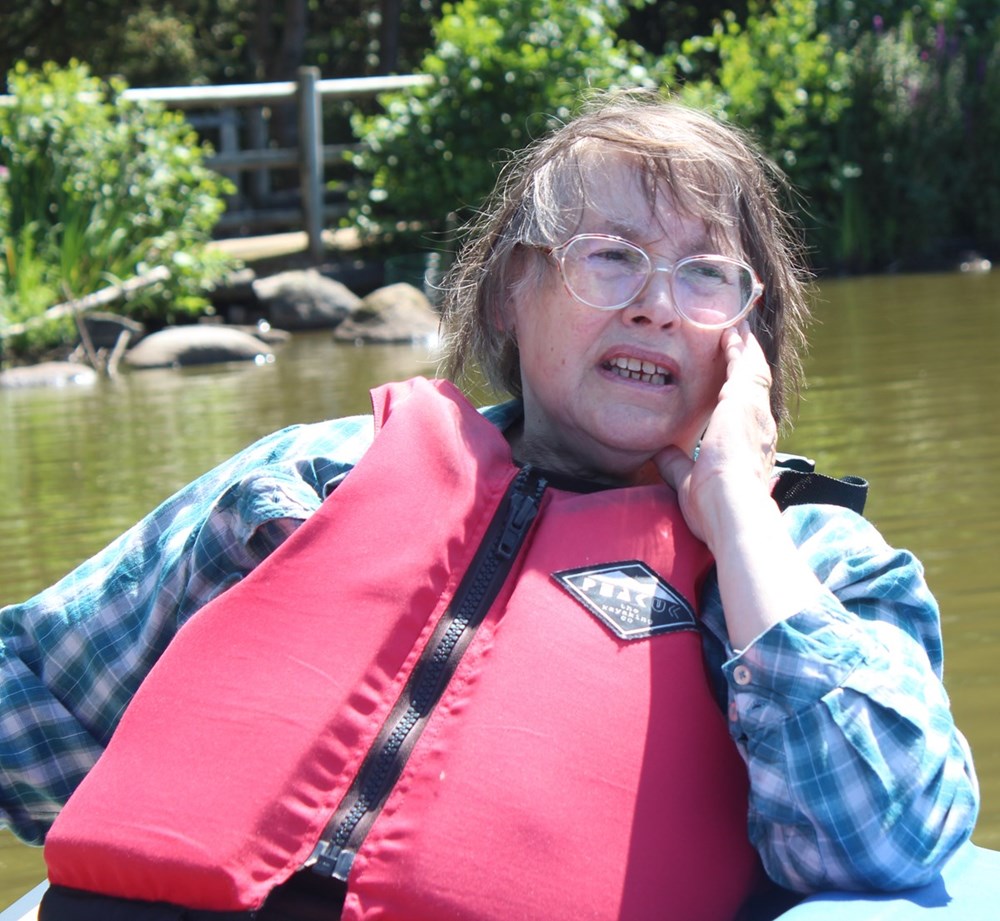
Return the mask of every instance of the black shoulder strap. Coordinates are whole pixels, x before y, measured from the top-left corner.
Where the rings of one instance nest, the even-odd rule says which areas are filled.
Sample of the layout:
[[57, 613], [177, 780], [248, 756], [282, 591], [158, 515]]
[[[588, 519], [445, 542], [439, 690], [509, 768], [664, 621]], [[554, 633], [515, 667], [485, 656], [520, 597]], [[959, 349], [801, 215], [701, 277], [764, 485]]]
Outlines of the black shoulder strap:
[[840, 479], [816, 473], [812, 462], [806, 458], [783, 456], [778, 461], [778, 478], [772, 490], [772, 497], [782, 510], [792, 505], [805, 504], [827, 504], [845, 507], [859, 514], [863, 514], [868, 492], [868, 482], [862, 478], [851, 475]]

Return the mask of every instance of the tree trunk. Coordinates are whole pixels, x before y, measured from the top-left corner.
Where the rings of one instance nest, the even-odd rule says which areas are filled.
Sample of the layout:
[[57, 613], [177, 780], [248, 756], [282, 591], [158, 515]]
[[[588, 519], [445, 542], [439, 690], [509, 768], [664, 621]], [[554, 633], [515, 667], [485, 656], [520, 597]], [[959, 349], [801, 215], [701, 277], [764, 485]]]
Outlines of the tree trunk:
[[381, 28], [379, 66], [379, 73], [386, 74], [395, 72], [398, 67], [401, 13], [401, 0], [381, 0]]

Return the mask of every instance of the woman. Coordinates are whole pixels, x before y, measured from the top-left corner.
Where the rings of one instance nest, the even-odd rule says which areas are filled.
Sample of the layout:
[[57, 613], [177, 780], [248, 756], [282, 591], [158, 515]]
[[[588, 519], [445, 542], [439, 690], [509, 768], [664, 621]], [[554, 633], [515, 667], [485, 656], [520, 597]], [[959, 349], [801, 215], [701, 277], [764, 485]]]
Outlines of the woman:
[[858, 514], [826, 504], [779, 505], [773, 500], [776, 426], [797, 377], [796, 355], [806, 314], [796, 250], [766, 162], [737, 132], [695, 111], [645, 98], [607, 98], [515, 159], [451, 278], [446, 311], [453, 373], [474, 364], [516, 400], [478, 414], [450, 384], [414, 381], [375, 392], [374, 415], [278, 432], [194, 483], [62, 583], [3, 614], [1, 800], [8, 824], [36, 842], [79, 784], [46, 841], [52, 889], [42, 918], [207, 917], [578, 918], [729, 918], [755, 903], [768, 877], [789, 890], [904, 888], [925, 883], [972, 831], [979, 798], [968, 747], [954, 725], [942, 685], [938, 612], [912, 556], [891, 549]]

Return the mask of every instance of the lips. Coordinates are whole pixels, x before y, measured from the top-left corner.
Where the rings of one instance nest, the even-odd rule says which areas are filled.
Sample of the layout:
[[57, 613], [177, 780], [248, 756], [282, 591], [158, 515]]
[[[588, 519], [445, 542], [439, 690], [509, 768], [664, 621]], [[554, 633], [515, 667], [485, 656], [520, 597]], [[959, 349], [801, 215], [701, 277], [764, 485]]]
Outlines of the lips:
[[619, 356], [604, 362], [603, 367], [607, 370], [623, 378], [661, 386], [673, 382], [673, 375], [670, 369], [650, 361], [632, 357]]

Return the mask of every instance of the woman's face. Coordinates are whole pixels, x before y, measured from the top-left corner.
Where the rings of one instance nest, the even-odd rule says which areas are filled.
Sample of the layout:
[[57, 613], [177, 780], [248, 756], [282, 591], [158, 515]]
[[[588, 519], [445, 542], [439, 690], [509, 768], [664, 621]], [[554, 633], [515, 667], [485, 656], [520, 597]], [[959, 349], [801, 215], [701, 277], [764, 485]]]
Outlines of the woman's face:
[[[698, 328], [683, 320], [672, 303], [667, 273], [657, 272], [637, 300], [619, 311], [600, 311], [578, 302], [566, 290], [556, 263], [549, 261], [539, 286], [522, 285], [512, 299], [508, 316], [519, 350], [525, 415], [523, 431], [513, 439], [517, 459], [577, 475], [625, 480], [640, 478], [649, 459], [671, 444], [691, 453], [709, 420], [725, 377], [725, 361], [720, 345], [721, 331]], [[603, 233], [623, 237], [670, 263], [693, 254], [717, 252], [703, 223], [678, 213], [668, 195], [658, 194], [654, 210], [634, 171], [624, 158], [604, 161], [589, 170], [590, 204], [583, 212], [576, 233]], [[725, 255], [740, 255], [735, 245]]]

